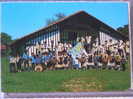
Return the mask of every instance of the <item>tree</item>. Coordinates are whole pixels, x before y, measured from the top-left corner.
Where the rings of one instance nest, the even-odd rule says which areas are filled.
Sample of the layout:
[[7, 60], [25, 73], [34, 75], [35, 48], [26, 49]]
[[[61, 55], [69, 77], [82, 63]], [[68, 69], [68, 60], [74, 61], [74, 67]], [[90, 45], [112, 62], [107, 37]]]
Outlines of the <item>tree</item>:
[[60, 12], [56, 14], [55, 13], [55, 18], [47, 19], [46, 22], [47, 25], [51, 24], [65, 17], [65, 14]]
[[2, 32], [0, 36], [2, 46], [3, 45], [9, 46], [7, 45], [11, 44], [12, 41], [11, 36], [6, 33]]
[[56, 20], [52, 18], [53, 19], [47, 19], [46, 22], [47, 25], [51, 24], [56, 21]]
[[63, 13], [58, 13], [54, 16], [56, 16], [57, 20], [59, 20], [65, 17], [65, 14]]
[[12, 40], [11, 36], [6, 33], [2, 32], [0, 36], [1, 41], [1, 45], [7, 46], [6, 47], [6, 49], [5, 50], [1, 50], [1, 54], [2, 56], [6, 56], [9, 55], [10, 51], [11, 53], [11, 50], [9, 46], [12, 42]]
[[125, 25], [122, 27], [117, 28], [117, 31], [124, 35], [124, 36], [128, 37], [129, 35], [129, 30], [128, 25]]

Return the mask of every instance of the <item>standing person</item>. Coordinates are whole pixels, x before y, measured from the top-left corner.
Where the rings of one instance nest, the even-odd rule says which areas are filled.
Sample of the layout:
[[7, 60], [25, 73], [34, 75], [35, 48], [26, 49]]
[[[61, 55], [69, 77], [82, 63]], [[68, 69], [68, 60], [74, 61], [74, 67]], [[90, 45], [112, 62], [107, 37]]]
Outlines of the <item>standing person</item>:
[[21, 67], [20, 60], [20, 56], [18, 54], [16, 57], [16, 61], [17, 71], [20, 72], [21, 72]]
[[68, 47], [67, 43], [64, 43], [64, 51], [67, 52], [68, 48]]
[[76, 59], [73, 58], [73, 65], [75, 69], [80, 69], [81, 68], [81, 64], [79, 60], [79, 57], [74, 58]]
[[121, 39], [118, 44], [118, 51], [120, 56], [123, 56], [124, 55], [123, 48], [124, 50], [123, 42]]
[[41, 63], [41, 57], [38, 56], [40, 55], [36, 55], [35, 61], [36, 65], [42, 64]]
[[9, 72], [14, 73], [16, 72], [16, 59], [13, 55], [9, 57]]
[[49, 41], [47, 47], [48, 45], [48, 50], [51, 51], [52, 51], [52, 46], [51, 41]]
[[98, 54], [99, 53], [95, 52], [93, 57], [94, 59], [94, 65], [96, 66], [94, 66], [97, 70], [98, 68]]
[[31, 72], [32, 70], [32, 59], [30, 57], [28, 60], [28, 67], [27, 68], [28, 72]]
[[77, 37], [76, 42], [78, 43], [80, 41], [80, 37]]
[[24, 71], [26, 71], [28, 66], [28, 61], [29, 57], [27, 53], [27, 52], [26, 50], [23, 54], [22, 59], [23, 57], [24, 65]]
[[114, 55], [115, 57], [115, 64], [116, 64], [114, 69], [117, 70], [120, 68], [121, 62], [121, 57], [119, 53], [118, 53]]
[[72, 48], [72, 44], [69, 42], [67, 43], [68, 47], [67, 51], [71, 49]]
[[58, 53], [62, 52], [62, 49], [63, 45], [60, 41], [57, 48], [57, 52], [60, 52]]
[[90, 53], [91, 49], [91, 41], [92, 37], [91, 36], [87, 36], [85, 37], [86, 43], [86, 45], [85, 43], [87, 53]]
[[52, 52], [55, 51], [54, 47], [55, 49], [54, 45], [54, 42], [55, 41], [51, 40], [51, 50]]
[[43, 49], [42, 53], [47, 53], [48, 51], [48, 46], [46, 40], [43, 45]]
[[126, 53], [126, 58], [127, 60], [130, 52], [130, 51], [129, 47], [130, 49], [129, 42], [130, 41], [126, 41], [125, 49]]
[[43, 53], [41, 59], [42, 66], [46, 69], [47, 68], [48, 56], [47, 54], [49, 53]]
[[107, 52], [106, 52], [102, 54], [102, 57], [103, 69], [106, 69], [108, 62], [108, 56]]
[[34, 71], [35, 67], [35, 56], [33, 52], [30, 57], [28, 58], [30, 58], [30, 62], [28, 63], [32, 64], [31, 67], [31, 71]]

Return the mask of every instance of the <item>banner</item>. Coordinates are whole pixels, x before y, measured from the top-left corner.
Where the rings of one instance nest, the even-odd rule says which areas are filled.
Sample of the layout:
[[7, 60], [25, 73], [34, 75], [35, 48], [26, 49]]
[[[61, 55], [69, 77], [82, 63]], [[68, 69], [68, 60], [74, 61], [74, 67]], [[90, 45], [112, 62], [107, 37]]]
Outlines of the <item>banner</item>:
[[83, 44], [82, 43], [78, 43], [78, 44], [68, 51], [68, 53], [73, 57], [71, 58], [75, 58], [80, 55], [82, 51], [84, 48], [83, 49]]

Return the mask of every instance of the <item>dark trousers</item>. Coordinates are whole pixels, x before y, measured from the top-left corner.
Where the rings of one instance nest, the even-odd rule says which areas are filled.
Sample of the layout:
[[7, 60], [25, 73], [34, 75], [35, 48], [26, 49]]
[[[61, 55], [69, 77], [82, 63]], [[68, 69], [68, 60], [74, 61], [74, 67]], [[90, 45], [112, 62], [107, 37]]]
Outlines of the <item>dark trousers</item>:
[[17, 70], [19, 70], [20, 72], [21, 68], [21, 63], [19, 61], [17, 64]]
[[16, 72], [16, 67], [15, 63], [10, 63], [10, 67], [9, 68], [10, 70], [8, 71], [12, 72]]
[[28, 69], [28, 60], [24, 60], [24, 71], [27, 71]]
[[28, 66], [28, 71], [33, 71], [33, 67], [32, 66]]
[[32, 63], [32, 70], [33, 72], [35, 68], [35, 64], [33, 63]]

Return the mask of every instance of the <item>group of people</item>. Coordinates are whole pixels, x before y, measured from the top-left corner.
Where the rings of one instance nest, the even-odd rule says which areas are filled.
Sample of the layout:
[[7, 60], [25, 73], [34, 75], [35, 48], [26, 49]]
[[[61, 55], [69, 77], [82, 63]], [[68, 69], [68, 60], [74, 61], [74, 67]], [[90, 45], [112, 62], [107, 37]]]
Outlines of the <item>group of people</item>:
[[10, 72], [18, 72], [27, 71], [31, 72], [38, 71], [50, 70], [61, 69], [77, 69], [84, 68], [86, 69], [91, 68], [100, 69], [98, 68], [107, 69], [123, 70], [124, 71], [126, 69], [125, 64], [128, 58], [129, 54], [129, 41], [124, 41], [120, 40], [116, 42], [114, 42], [111, 39], [104, 42], [104, 44], [100, 44], [100, 45], [94, 42], [92, 42], [92, 38], [91, 36], [88, 36], [84, 37], [78, 37], [77, 39], [77, 43], [82, 43], [83, 49], [84, 51], [79, 55], [75, 57], [77, 58], [73, 58], [73, 55], [68, 52], [72, 49], [73, 49], [74, 46], [70, 43], [64, 43], [58, 42], [57, 46], [51, 45], [55, 43], [52, 40], [51, 43], [52, 41], [50, 48], [47, 43], [48, 42], [44, 42], [44, 44], [42, 44], [38, 43], [35, 48], [36, 48], [35, 54], [33, 51], [30, 55], [28, 52], [28, 48], [20, 57], [20, 55], [12, 56], [9, 57], [10, 61]]

